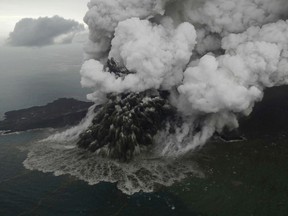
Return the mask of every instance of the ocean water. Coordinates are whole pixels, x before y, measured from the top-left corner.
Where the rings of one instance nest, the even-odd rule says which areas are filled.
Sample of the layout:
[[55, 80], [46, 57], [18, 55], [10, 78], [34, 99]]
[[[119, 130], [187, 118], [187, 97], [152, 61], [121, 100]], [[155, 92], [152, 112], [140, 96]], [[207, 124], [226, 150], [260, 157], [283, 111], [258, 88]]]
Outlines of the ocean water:
[[[126, 195], [117, 188], [116, 183], [108, 183], [102, 182], [92, 186], [76, 177], [71, 175], [56, 176], [52, 173], [47, 173], [25, 169], [23, 163], [38, 145], [38, 141], [47, 137], [57, 131], [45, 130], [6, 135], [0, 135], [0, 216], [6, 216], [25, 215], [29, 216], [38, 215], [62, 216], [67, 215], [71, 216], [86, 215], [171, 215], [183, 215], [188, 214], [193, 215], [192, 211], [186, 209], [175, 195], [161, 190], [155, 193], [137, 193], [132, 196]], [[0, 47], [0, 117], [7, 111], [38, 105], [43, 105], [61, 97], [71, 97], [82, 100], [86, 100], [86, 95], [89, 91], [81, 88], [79, 71], [82, 63], [82, 45], [71, 45], [55, 46], [40, 48], [22, 48]], [[43, 149], [42, 155], [50, 154]]]
[[79, 71], [83, 60], [82, 47], [80, 44], [75, 44], [71, 45], [63, 45], [40, 48], [29, 48], [7, 47], [4, 46], [0, 47], [0, 117], [7, 111], [16, 109], [20, 109], [37, 105], [43, 105], [56, 99], [62, 97], [72, 97], [78, 99], [85, 100], [87, 91], [86, 89], [82, 89], [80, 85], [80, 76]]
[[196, 215], [183, 204], [175, 195], [164, 190], [160, 190], [155, 193], [138, 193], [132, 196], [126, 195], [116, 188], [116, 184], [106, 183], [101, 183], [91, 186], [86, 183], [68, 175], [55, 177], [54, 175], [25, 169], [22, 163], [26, 158], [30, 147], [35, 141], [47, 135], [45, 131], [34, 131], [26, 133], [3, 136], [0, 137], [0, 215], [10, 216], [21, 215], [30, 216], [34, 215], [49, 216], [60, 216], [67, 215], [71, 216], [88, 215], [160, 215]]
[[[0, 136], [0, 216], [75, 216], [144, 216], [148, 215], [181, 216], [246, 216], [251, 215], [258, 216], [288, 216], [288, 131], [280, 125], [272, 134], [268, 127], [265, 132], [258, 130], [256, 136], [251, 136], [245, 141], [234, 143], [226, 143], [214, 140], [208, 143], [201, 149], [181, 159], [167, 161], [150, 158], [146, 158], [131, 165], [119, 164], [99, 158], [95, 155], [77, 149], [72, 141], [59, 143], [51, 141], [42, 142], [40, 141], [58, 132], [53, 130], [37, 130], [21, 133]], [[37, 105], [44, 104], [60, 97], [72, 97], [84, 100], [88, 91], [81, 88], [79, 82], [80, 78], [79, 71], [82, 60], [82, 53], [79, 45], [33, 49], [0, 47], [0, 112]], [[275, 123], [282, 121], [285, 124], [285, 118], [276, 114], [273, 118]], [[127, 194], [126, 188], [143, 189], [135, 193]], [[128, 181], [134, 176], [140, 181]]]

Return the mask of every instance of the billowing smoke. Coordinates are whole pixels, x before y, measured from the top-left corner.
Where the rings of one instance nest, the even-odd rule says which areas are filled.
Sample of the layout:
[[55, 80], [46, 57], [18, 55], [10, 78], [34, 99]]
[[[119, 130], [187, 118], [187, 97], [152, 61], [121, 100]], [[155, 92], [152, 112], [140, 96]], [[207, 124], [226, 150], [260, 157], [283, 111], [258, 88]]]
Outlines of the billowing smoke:
[[[110, 93], [142, 92], [149, 89], [165, 90], [170, 92], [170, 103], [177, 108], [179, 115], [184, 116], [185, 123], [177, 128], [175, 137], [158, 134], [158, 140], [165, 136], [166, 140], [161, 154], [182, 154], [205, 143], [216, 131], [220, 132], [225, 128], [232, 129], [238, 127], [237, 118], [242, 115], [249, 115], [253, 109], [254, 104], [262, 99], [264, 88], [287, 84], [288, 78], [288, 20], [288, 0], [146, 0], [91, 0], [88, 5], [89, 9], [84, 19], [90, 30], [89, 41], [85, 46], [86, 60], [81, 70], [82, 80], [82, 85], [93, 89], [93, 93], [89, 94], [88, 98], [99, 105], [105, 100], [105, 96]], [[105, 64], [107, 60], [112, 58], [132, 72], [124, 77], [118, 77], [108, 72]]]
[[29, 18], [25, 18], [16, 23], [14, 31], [10, 33], [8, 40], [8, 44], [14, 46], [43, 46], [55, 44], [71, 43], [75, 35], [80, 32], [84, 30], [84, 25], [77, 22], [73, 20], [68, 20], [58, 16], [52, 17], [41, 17], [37, 19]]

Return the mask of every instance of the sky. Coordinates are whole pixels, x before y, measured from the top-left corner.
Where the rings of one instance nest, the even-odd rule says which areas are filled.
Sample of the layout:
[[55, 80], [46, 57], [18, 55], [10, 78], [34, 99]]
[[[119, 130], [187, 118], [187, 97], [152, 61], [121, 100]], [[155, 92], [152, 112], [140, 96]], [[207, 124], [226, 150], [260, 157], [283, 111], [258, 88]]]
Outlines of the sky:
[[[71, 33], [70, 29], [78, 25], [78, 22], [84, 24], [83, 18], [88, 9], [87, 4], [89, 0], [0, 0], [0, 92], [3, 92], [0, 96], [0, 119], [4, 112], [9, 110], [44, 104], [60, 97], [64, 97], [85, 98], [86, 93], [83, 93], [80, 84], [80, 75], [79, 73], [83, 58], [82, 43], [56, 44], [49, 40], [56, 38], [51, 32], [55, 32], [56, 36], [68, 33]], [[27, 42], [29, 38], [35, 41], [42, 37], [47, 33], [47, 44], [33, 44], [30, 46]], [[14, 32], [13, 42], [19, 42], [19, 39], [25, 39], [23, 44], [8, 44], [7, 41], [10, 32]], [[25, 18], [34, 18], [28, 22], [22, 23], [22, 27], [15, 31], [15, 24]], [[59, 31], [61, 26], [65, 26], [68, 30], [63, 32]], [[49, 17], [49, 19], [39, 19], [39, 17]], [[34, 24], [38, 24], [38, 28], [33, 28]], [[51, 18], [56, 15], [62, 18]], [[45, 23], [50, 27], [45, 29]], [[76, 21], [68, 21], [71, 19]]]
[[55, 15], [58, 15], [67, 19], [73, 19], [79, 22], [83, 23], [83, 18], [87, 10], [87, 6], [88, 0], [35, 0], [0, 0], [0, 41], [8, 37], [9, 33], [13, 31], [15, 24], [20, 20], [24, 18], [30, 18], [47, 17], [45, 16], [51, 17]]

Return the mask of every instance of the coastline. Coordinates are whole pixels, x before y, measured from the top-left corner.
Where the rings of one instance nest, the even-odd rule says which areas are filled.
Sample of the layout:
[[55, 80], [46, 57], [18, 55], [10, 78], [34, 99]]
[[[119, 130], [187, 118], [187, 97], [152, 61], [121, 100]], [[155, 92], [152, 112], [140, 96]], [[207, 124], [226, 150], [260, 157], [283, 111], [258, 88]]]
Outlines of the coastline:
[[90, 102], [79, 101], [75, 99], [71, 98], [61, 98], [54, 101], [43, 106], [35, 106], [25, 109], [16, 110], [10, 111], [5, 113], [4, 118], [0, 123], [0, 131], [5, 134], [9, 133], [25, 131], [34, 129], [51, 128], [62, 128], [66, 126], [72, 126], [78, 124], [85, 116], [87, 112], [89, 107], [94, 104]]

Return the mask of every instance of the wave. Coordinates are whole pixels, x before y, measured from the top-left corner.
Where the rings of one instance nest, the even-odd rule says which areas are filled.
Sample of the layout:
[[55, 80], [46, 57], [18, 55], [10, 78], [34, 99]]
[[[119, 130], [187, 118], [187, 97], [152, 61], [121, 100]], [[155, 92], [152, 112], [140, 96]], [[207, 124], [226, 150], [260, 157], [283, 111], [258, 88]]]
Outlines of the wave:
[[148, 152], [145, 154], [141, 154], [129, 163], [122, 163], [117, 161], [102, 157], [99, 154], [80, 149], [76, 146], [76, 142], [70, 141], [62, 142], [50, 141], [46, 139], [33, 144], [30, 148], [27, 158], [23, 163], [25, 167], [30, 170], [35, 170], [52, 173], [56, 176], [68, 174], [86, 182], [92, 186], [101, 182], [105, 182], [116, 183], [119, 190], [126, 194], [131, 195], [140, 191], [147, 192], [152, 192], [160, 185], [165, 186], [169, 186], [190, 176], [200, 177], [204, 177], [204, 175], [197, 166], [197, 164], [190, 159], [186, 158], [180, 158], [158, 157]]

